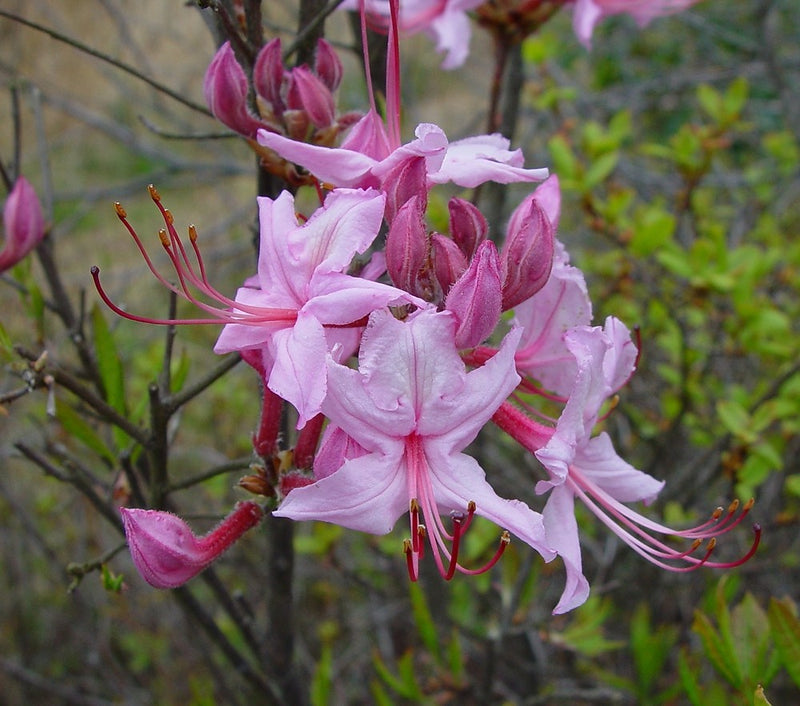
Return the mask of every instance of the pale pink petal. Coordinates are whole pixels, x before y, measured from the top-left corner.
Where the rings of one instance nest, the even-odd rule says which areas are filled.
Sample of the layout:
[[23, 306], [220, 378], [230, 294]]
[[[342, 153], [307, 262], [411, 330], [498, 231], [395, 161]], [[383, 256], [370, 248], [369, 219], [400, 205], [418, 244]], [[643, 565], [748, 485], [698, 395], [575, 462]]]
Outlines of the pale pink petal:
[[316, 210], [306, 223], [289, 234], [289, 250], [294, 261], [309, 271], [307, 277], [303, 271], [297, 274], [308, 282], [313, 271], [314, 276], [335, 272], [341, 272], [349, 266], [355, 254], [364, 252], [377, 236], [383, 219], [385, 196], [376, 190], [337, 189], [328, 195], [322, 208]]
[[339, 187], [366, 187], [377, 186], [377, 180], [369, 172], [378, 161], [351, 149], [323, 147], [300, 142], [260, 129], [257, 136], [259, 144], [273, 150], [285, 159], [304, 168], [323, 182], [333, 184]]
[[590, 439], [578, 449], [573, 463], [580, 473], [619, 502], [643, 501], [647, 503], [652, 502], [664, 486], [664, 481], [659, 481], [632, 466], [618, 456], [607, 433], [603, 432], [597, 436]]
[[555, 555], [545, 538], [545, 533], [541, 515], [519, 500], [500, 498], [486, 480], [484, 471], [473, 457], [460, 453], [448, 453], [441, 443], [431, 440], [425, 442], [425, 451], [430, 469], [430, 477], [439, 512], [444, 516], [452, 512], [466, 513], [468, 502], [474, 501], [476, 505], [476, 514], [489, 520], [502, 529], [506, 529], [538, 551], [546, 561], [552, 560]]
[[516, 356], [516, 363], [519, 371], [537, 380], [546, 388], [562, 395], [569, 394], [577, 374], [577, 363], [574, 356], [567, 348], [564, 337], [567, 331], [577, 326], [589, 325], [592, 317], [592, 308], [582, 271], [566, 263], [562, 258], [555, 257], [550, 277], [544, 287], [533, 296], [514, 309], [514, 323], [523, 328], [523, 333]]
[[452, 182], [462, 187], [473, 188], [487, 181], [493, 181], [504, 184], [520, 182], [540, 181], [548, 177], [548, 169], [526, 169], [522, 167], [524, 159], [520, 150], [508, 151], [509, 141], [500, 135], [494, 134], [467, 138], [450, 143], [441, 169], [428, 175], [429, 182], [437, 184]]
[[589, 596], [589, 585], [582, 573], [582, 563], [578, 528], [574, 510], [574, 497], [571, 489], [564, 485], [553, 488], [543, 511], [543, 519], [547, 543], [563, 560], [566, 572], [566, 584], [561, 597], [553, 612], [555, 614], [565, 613], [583, 604]]
[[275, 358], [268, 384], [272, 391], [295, 406], [298, 411], [298, 428], [302, 428], [309, 419], [318, 413], [326, 392], [326, 367], [327, 343], [322, 325], [314, 316], [301, 311], [293, 327], [276, 333], [271, 340]]
[[277, 517], [285, 517], [295, 520], [314, 520], [334, 523], [351, 529], [376, 534], [385, 534], [391, 531], [399, 517], [408, 510], [407, 484], [401, 446], [394, 455], [372, 454], [348, 461], [336, 472], [309, 485], [291, 491], [274, 513]]

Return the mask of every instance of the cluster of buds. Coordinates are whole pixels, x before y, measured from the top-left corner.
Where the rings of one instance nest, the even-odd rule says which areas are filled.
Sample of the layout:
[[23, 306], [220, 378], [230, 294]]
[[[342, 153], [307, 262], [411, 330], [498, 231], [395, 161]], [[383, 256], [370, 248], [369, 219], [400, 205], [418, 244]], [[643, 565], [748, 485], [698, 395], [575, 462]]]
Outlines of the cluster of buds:
[[333, 145], [341, 131], [351, 126], [361, 115], [354, 113], [337, 115], [334, 96], [341, 82], [343, 71], [341, 61], [332, 46], [323, 39], [318, 40], [313, 69], [305, 65], [287, 69], [284, 63], [280, 38], [275, 38], [263, 46], [257, 54], [250, 78], [227, 41], [219, 49], [208, 67], [204, 81], [204, 91], [207, 103], [215, 117], [228, 127], [246, 138], [261, 156], [266, 168], [294, 184], [305, 183], [303, 177], [290, 164], [258, 146], [255, 141], [256, 133], [262, 129], [302, 142], [326, 146]]

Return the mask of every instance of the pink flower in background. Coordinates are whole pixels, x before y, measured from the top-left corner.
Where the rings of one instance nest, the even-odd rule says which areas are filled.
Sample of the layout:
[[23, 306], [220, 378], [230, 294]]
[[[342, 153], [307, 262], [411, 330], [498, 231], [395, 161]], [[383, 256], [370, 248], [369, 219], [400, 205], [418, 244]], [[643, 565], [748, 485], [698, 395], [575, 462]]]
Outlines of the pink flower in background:
[[[291, 491], [275, 514], [297, 520], [320, 520], [375, 534], [387, 534], [401, 515], [410, 512], [411, 538], [405, 545], [411, 579], [415, 581], [426, 535], [439, 571], [447, 579], [457, 570], [473, 574], [458, 563], [458, 544], [475, 513], [518, 535], [549, 560], [553, 555], [543, 540], [542, 517], [521, 501], [501, 499], [486, 481], [484, 473], [475, 460], [462, 452], [520, 380], [513, 367], [513, 351], [520, 333], [512, 330], [496, 355], [479, 368], [467, 372], [454, 343], [456, 323], [451, 313], [421, 310], [400, 322], [387, 311], [375, 311], [363, 336], [357, 371], [328, 360], [328, 392], [321, 408], [324, 414], [355, 442], [356, 456], [310, 485]], [[331, 452], [338, 458], [348, 458], [340, 440]], [[452, 532], [446, 528], [440, 516], [448, 514], [453, 518]], [[508, 541], [504, 538], [496, 556], [484, 569], [490, 568]]]
[[599, 21], [605, 17], [612, 15], [625, 13], [631, 15], [641, 27], [657, 17], [682, 11], [700, 0], [577, 0], [573, 12], [573, 27], [578, 38], [584, 45], [589, 46], [594, 28]]
[[7, 270], [18, 263], [35, 248], [45, 235], [45, 223], [41, 205], [34, 189], [25, 177], [18, 177], [4, 205], [3, 216], [5, 243], [3, 248], [0, 252], [0, 272]]
[[[423, 31], [435, 41], [437, 52], [446, 54], [442, 64], [443, 69], [455, 69], [463, 64], [468, 54], [471, 31], [471, 27], [467, 12], [482, 4], [485, 0], [399, 0], [399, 31], [404, 34], [413, 34]], [[369, 24], [379, 30], [386, 31], [390, 24], [391, 8], [389, 0], [347, 0], [340, 7], [357, 11], [363, 7]]]
[[[339, 148], [330, 148], [295, 141], [283, 136], [262, 130], [258, 132], [258, 143], [274, 151], [282, 157], [307, 169], [321, 181], [341, 187], [384, 187], [386, 176], [392, 173], [402, 160], [421, 157], [425, 159], [428, 189], [435, 184], [453, 183], [466, 188], [472, 188], [488, 181], [506, 183], [541, 181], [548, 176], [547, 168], [525, 169], [521, 150], [509, 150], [509, 140], [498, 134], [476, 136], [449, 142], [444, 132], [436, 125], [425, 123], [418, 125], [415, 131], [416, 139], [404, 144], [394, 143], [387, 137], [379, 118], [374, 113], [368, 113], [354, 128]], [[368, 135], [369, 143], [364, 143]]]
[[231, 514], [223, 520], [221, 524], [203, 537], [197, 537], [182, 519], [168, 512], [153, 510], [120, 508], [122, 519], [131, 555], [138, 571], [149, 584], [157, 588], [173, 588], [181, 585], [199, 573], [217, 558], [247, 531], [259, 523], [263, 515], [260, 506], [253, 502], [240, 502]]

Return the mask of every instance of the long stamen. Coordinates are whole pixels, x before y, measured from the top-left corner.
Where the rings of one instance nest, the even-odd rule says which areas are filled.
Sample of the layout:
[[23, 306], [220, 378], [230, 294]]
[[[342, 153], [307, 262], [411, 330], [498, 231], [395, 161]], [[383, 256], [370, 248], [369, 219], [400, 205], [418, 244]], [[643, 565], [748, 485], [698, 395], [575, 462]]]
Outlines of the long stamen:
[[505, 529], [501, 535], [501, 536], [498, 548], [494, 556], [488, 562], [478, 569], [466, 569], [459, 566], [460, 572], [466, 575], [478, 575], [486, 572], [493, 568], [498, 562], [502, 556], [511, 540], [510, 535]]
[[[148, 190], [151, 198], [161, 213], [165, 227], [159, 231], [159, 239], [178, 277], [179, 287], [168, 281], [157, 269], [138, 235], [127, 219], [127, 213], [119, 203], [115, 203], [116, 214], [130, 235], [153, 276], [167, 289], [185, 299], [214, 318], [164, 319], [139, 316], [127, 312], [113, 302], [100, 283], [99, 268], [91, 267], [91, 273], [97, 290], [106, 305], [119, 316], [138, 322], [163, 325], [181, 325], [238, 323], [248, 325], [261, 325], [273, 323], [291, 323], [297, 319], [297, 310], [254, 306], [238, 302], [222, 294], [212, 286], [208, 280], [204, 261], [197, 243], [197, 229], [189, 225], [189, 238], [196, 265], [192, 261], [174, 227], [174, 219], [170, 211], [163, 206], [160, 195], [154, 185], [149, 185]], [[224, 309], [205, 303], [192, 293], [193, 289], [222, 305]]]
[[[739, 507], [739, 501], [732, 502], [726, 512], [721, 508], [717, 508], [706, 522], [687, 530], [677, 530], [652, 522], [614, 499], [573, 469], [567, 481], [571, 488], [593, 514], [635, 551], [659, 567], [675, 572], [693, 571], [701, 566], [713, 568], [729, 568], [740, 565], [753, 556], [760, 542], [761, 530], [760, 525], [754, 525], [755, 536], [750, 548], [744, 556], [734, 562], [713, 562], [708, 560], [718, 541], [714, 535], [732, 530], [742, 521], [754, 504], [752, 499], [745, 504], [740, 514], [734, 518]], [[647, 530], [694, 540], [686, 551], [678, 551], [649, 534]], [[705, 554], [702, 558], [692, 556], [705, 539], [709, 540]], [[684, 562], [687, 566], [675, 566], [668, 562]]]

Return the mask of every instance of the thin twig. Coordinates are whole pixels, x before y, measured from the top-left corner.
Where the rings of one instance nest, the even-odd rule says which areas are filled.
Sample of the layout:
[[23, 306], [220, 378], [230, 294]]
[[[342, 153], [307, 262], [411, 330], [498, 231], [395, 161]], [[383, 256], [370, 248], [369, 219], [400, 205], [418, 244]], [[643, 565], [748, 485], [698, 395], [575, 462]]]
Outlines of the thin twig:
[[[148, 439], [146, 431], [134, 424], [110, 405], [98, 396], [72, 375], [59, 367], [47, 365], [43, 371], [51, 375], [57, 384], [69, 390], [108, 422], [116, 426], [142, 445], [146, 445]], [[41, 357], [20, 346], [15, 346], [15, 351], [24, 358], [32, 362], [37, 360]]]
[[211, 640], [222, 652], [231, 665], [251, 686], [255, 687], [264, 704], [272, 706], [282, 706], [286, 703], [275, 690], [274, 686], [255, 670], [239, 651], [231, 643], [202, 605], [186, 587], [180, 587], [173, 590], [174, 597], [195, 622], [200, 625]]
[[249, 469], [252, 459], [248, 457], [228, 462], [212, 468], [205, 472], [180, 482], [170, 484], [167, 490], [167, 493], [183, 490], [221, 475], [237, 471], [241, 471]]
[[223, 359], [223, 361], [196, 382], [183, 388], [180, 392], [171, 395], [162, 401], [165, 407], [172, 412], [178, 409], [184, 405], [189, 401], [204, 391], [212, 384], [240, 362], [241, 358], [239, 354], [232, 354]]

